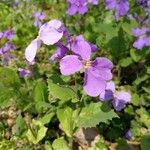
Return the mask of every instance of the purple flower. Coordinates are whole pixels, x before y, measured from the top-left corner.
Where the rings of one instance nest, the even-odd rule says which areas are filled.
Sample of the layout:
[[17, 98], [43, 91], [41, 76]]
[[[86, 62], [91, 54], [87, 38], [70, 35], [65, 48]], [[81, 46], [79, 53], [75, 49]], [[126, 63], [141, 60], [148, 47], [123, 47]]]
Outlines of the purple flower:
[[19, 73], [19, 76], [22, 77], [26, 77], [30, 76], [31, 73], [30, 70], [21, 68], [18, 69]]
[[14, 32], [12, 30], [8, 30], [4, 32], [3, 33], [3, 37], [8, 38], [6, 39], [11, 40], [14, 36]]
[[64, 28], [63, 29], [63, 24], [58, 20], [54, 20], [56, 19], [52, 20], [47, 23], [43, 24], [40, 28], [39, 32], [39, 36], [31, 42], [28, 46], [25, 51], [25, 58], [30, 62], [32, 62], [34, 60], [37, 50], [41, 45], [41, 41], [42, 42], [47, 45], [52, 45], [58, 42], [63, 36]]
[[119, 92], [115, 92], [114, 95], [114, 99], [112, 103], [113, 103], [113, 107], [114, 107], [116, 111], [120, 111], [125, 107], [126, 103], [130, 102], [131, 98], [131, 96], [128, 92], [118, 91]]
[[121, 16], [122, 16], [126, 15], [129, 9], [129, 5], [128, 0], [106, 0], [105, 5], [106, 5], [106, 9], [111, 9], [109, 10], [114, 9], [115, 11], [115, 18], [117, 19]]
[[98, 57], [93, 61], [91, 61], [89, 60], [91, 55], [91, 48], [89, 44], [84, 40], [82, 36], [78, 36], [72, 43], [71, 48], [72, 52], [77, 55], [68, 55], [64, 57], [60, 60], [60, 70], [62, 74], [66, 76], [71, 75], [81, 70], [82, 69], [84, 69], [85, 74], [84, 77], [84, 83], [83, 87], [85, 92], [90, 96], [96, 97], [97, 96], [106, 88], [106, 82], [112, 79], [112, 75], [111, 70], [113, 66], [112, 62], [106, 58], [102, 57]]
[[129, 130], [124, 134], [124, 138], [128, 140], [130, 140], [132, 135], [131, 136], [131, 131]]
[[35, 18], [34, 25], [34, 26], [39, 27], [41, 27], [42, 23], [42, 21], [45, 17], [44, 13], [42, 12], [37, 12], [33, 14], [34, 18]]
[[16, 48], [14, 44], [10, 43], [5, 43], [5, 44], [2, 48], [2, 50], [3, 54], [10, 50], [14, 50]]
[[97, 50], [97, 46], [94, 44], [89, 42], [92, 52], [96, 52]]
[[55, 44], [57, 48], [56, 52], [50, 57], [50, 62], [53, 61], [59, 60], [63, 58], [66, 54], [68, 50], [68, 48], [61, 43], [59, 42]]
[[32, 15], [38, 20], [41, 20], [41, 22], [44, 18], [45, 20], [45, 14], [42, 12], [37, 12]]
[[104, 91], [102, 91], [99, 97], [101, 101], [108, 101], [113, 99], [114, 97], [113, 98], [113, 94], [115, 91], [115, 85], [113, 81], [111, 81], [107, 83], [106, 88]]
[[128, 92], [120, 91], [116, 91], [115, 89], [115, 85], [113, 81], [109, 81], [111, 82], [107, 82], [107, 85], [105, 90], [101, 92], [101, 94], [99, 96], [100, 100], [103, 101], [107, 101], [112, 100], [113, 108], [114, 106], [115, 110], [120, 111], [125, 107], [126, 103], [130, 102], [131, 96]]
[[133, 47], [138, 48], [136, 49], [141, 49], [145, 46], [150, 46], [150, 36], [147, 35], [148, 32], [150, 32], [150, 29], [145, 27], [143, 28], [139, 29], [141, 28], [133, 28], [132, 31], [133, 35], [138, 39], [133, 43]]
[[99, 1], [100, 0], [88, 0], [88, 3], [90, 3], [94, 5], [98, 5]]
[[67, 11], [67, 14], [72, 15], [77, 14], [75, 13], [83, 14], [87, 12], [88, 11], [87, 4], [86, 0], [67, 0], [69, 3], [69, 7]]

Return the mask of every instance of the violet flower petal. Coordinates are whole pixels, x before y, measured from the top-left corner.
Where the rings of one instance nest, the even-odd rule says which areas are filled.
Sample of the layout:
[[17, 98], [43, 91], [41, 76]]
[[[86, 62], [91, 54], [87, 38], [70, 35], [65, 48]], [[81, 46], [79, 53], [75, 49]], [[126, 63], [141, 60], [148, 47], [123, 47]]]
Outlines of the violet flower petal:
[[60, 68], [61, 74], [66, 75], [66, 76], [69, 75], [73, 74], [77, 72], [83, 67], [82, 63], [78, 58], [78, 56], [74, 55], [66, 55], [68, 56], [63, 57], [60, 62]]
[[87, 94], [88, 95], [94, 97], [95, 97], [99, 96], [101, 92], [105, 90], [106, 86], [106, 81], [98, 77], [95, 77], [92, 72], [91, 69], [92, 68], [88, 68], [87, 70], [86, 68], [84, 80], [84, 84], [83, 86], [84, 90]]
[[36, 55], [37, 50], [41, 45], [41, 41], [38, 39], [34, 39], [28, 46], [25, 51], [25, 58], [30, 62], [32, 62], [34, 59]]

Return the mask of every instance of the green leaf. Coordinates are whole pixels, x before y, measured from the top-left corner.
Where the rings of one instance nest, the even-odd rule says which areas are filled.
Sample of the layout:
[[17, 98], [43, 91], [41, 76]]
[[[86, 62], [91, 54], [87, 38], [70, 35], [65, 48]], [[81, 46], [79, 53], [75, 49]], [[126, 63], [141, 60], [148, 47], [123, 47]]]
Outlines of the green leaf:
[[2, 108], [10, 106], [13, 101], [13, 98], [15, 95], [14, 91], [10, 88], [2, 87], [0, 87], [1, 91], [0, 89], [0, 107]]
[[72, 89], [63, 83], [63, 81], [61, 81], [54, 76], [50, 77], [48, 80], [48, 84], [49, 92], [52, 96], [61, 100], [68, 100], [72, 99], [76, 97], [76, 93], [72, 90], [74, 89]]
[[36, 144], [45, 137], [47, 130], [47, 128], [39, 121], [33, 120], [33, 122], [31, 124], [29, 129], [28, 130], [26, 135], [29, 141], [35, 144]]
[[73, 110], [71, 108], [67, 107], [64, 109], [59, 109], [57, 112], [57, 116], [63, 129], [67, 136], [72, 137], [73, 131], [73, 118], [72, 120]]
[[124, 22], [122, 25], [123, 30], [127, 33], [132, 36], [133, 35], [132, 32], [132, 28], [134, 28], [138, 26], [137, 22], [135, 20], [131, 20], [128, 22]]
[[25, 122], [21, 115], [21, 114], [17, 117], [16, 122], [16, 124], [14, 129], [14, 133], [18, 136], [23, 137], [25, 132], [27, 129], [26, 123]]
[[42, 80], [38, 80], [35, 85], [33, 92], [33, 97], [35, 101], [35, 107], [38, 112], [42, 112], [43, 109], [47, 107], [45, 106], [48, 106], [46, 102], [48, 99], [48, 89], [46, 85]]
[[134, 84], [138, 85], [145, 81], [149, 78], [149, 75], [146, 74], [142, 76], [137, 78], [134, 82]]
[[20, 84], [20, 81], [18, 75], [17, 76], [16, 72], [9, 68], [1, 68], [0, 66], [0, 86], [7, 87], [12, 87], [13, 86], [15, 88], [19, 88]]
[[48, 113], [46, 114], [41, 118], [38, 120], [44, 124], [44, 125], [49, 123], [54, 115], [54, 113], [50, 112], [52, 113]]
[[52, 146], [50, 142], [46, 141], [44, 145], [45, 150], [53, 150], [52, 147]]
[[33, 97], [36, 102], [41, 101], [46, 101], [48, 98], [48, 93], [46, 84], [41, 80], [38, 80], [36, 83], [36, 84], [33, 91]]
[[136, 62], [138, 62], [141, 58], [141, 57], [137, 51], [138, 50], [132, 49], [130, 51], [130, 55], [132, 59]]
[[144, 125], [148, 128], [150, 128], [150, 113], [143, 108], [141, 108], [137, 110], [136, 113], [140, 116], [139, 121], [144, 124], [146, 124]]
[[59, 138], [55, 140], [54, 141], [52, 145], [53, 149], [56, 150], [70, 150], [70, 149], [66, 141], [65, 141], [63, 137]]
[[141, 150], [149, 150], [150, 148], [150, 135], [146, 135], [142, 137], [141, 140]]
[[0, 90], [1, 88], [0, 93], [0, 107], [6, 107], [10, 105], [13, 100], [13, 98], [17, 96], [20, 85], [20, 81], [18, 75], [17, 76], [16, 72], [9, 68], [1, 68], [0, 66]]
[[95, 150], [108, 150], [108, 147], [106, 145], [104, 140], [103, 139], [99, 139], [99, 140], [96, 144]]
[[132, 96], [131, 101], [132, 104], [136, 106], [138, 106], [140, 103], [140, 98], [138, 94], [134, 93]]
[[77, 119], [77, 126], [80, 127], [86, 127], [84, 128], [91, 127], [95, 127], [98, 123], [103, 122], [107, 123], [107, 122], [113, 118], [118, 117], [118, 116], [114, 111], [109, 109], [106, 105], [102, 105], [101, 103], [92, 103], [87, 106], [83, 108], [82, 109], [80, 113], [78, 118]]
[[147, 70], [147, 74], [150, 74], [150, 67], [146, 67]]
[[129, 57], [121, 59], [119, 63], [121, 67], [126, 67], [132, 64], [133, 62], [131, 58]]

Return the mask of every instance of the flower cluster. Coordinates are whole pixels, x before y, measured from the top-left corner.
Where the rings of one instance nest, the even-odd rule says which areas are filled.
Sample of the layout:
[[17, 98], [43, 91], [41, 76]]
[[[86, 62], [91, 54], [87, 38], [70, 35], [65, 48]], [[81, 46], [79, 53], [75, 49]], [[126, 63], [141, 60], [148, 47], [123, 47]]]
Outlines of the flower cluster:
[[68, 11], [67, 9], [67, 14], [72, 15], [77, 14], [75, 13], [84, 14], [88, 11], [88, 6], [87, 5], [89, 4], [98, 5], [99, 1], [100, 0], [67, 0], [69, 4]]
[[131, 97], [130, 93], [122, 91], [116, 91], [115, 89], [115, 85], [113, 81], [109, 81], [111, 82], [107, 82], [107, 85], [105, 91], [101, 92], [100, 96], [99, 97], [101, 101], [108, 101], [112, 100], [112, 102], [113, 106], [116, 111], [120, 111], [125, 107], [126, 103], [130, 102], [131, 98]]
[[[60, 71], [62, 75], [67, 76], [72, 75], [76, 73], [81, 71], [84, 72], [84, 79], [83, 88], [86, 94], [92, 97], [96, 97], [99, 96], [101, 100], [107, 101], [108, 100], [114, 99], [113, 101], [113, 105], [116, 110], [119, 111], [124, 108], [125, 104], [130, 101], [130, 94], [126, 92], [116, 92], [115, 90], [115, 86], [113, 82], [111, 82], [112, 78], [112, 74], [111, 71], [113, 67], [113, 66], [112, 62], [108, 59], [104, 57], [98, 57], [94, 60], [91, 60], [92, 56], [92, 55], [97, 49], [96, 45], [86, 41], [82, 35], [76, 36], [72, 36], [64, 26], [59, 20], [52, 20], [47, 23], [41, 26], [38, 37], [32, 41], [30, 45], [26, 48], [25, 55], [26, 59], [30, 62], [34, 60], [37, 50], [40, 46], [42, 42], [47, 45], [55, 45], [57, 49], [55, 53], [51, 56], [50, 61], [59, 61], [60, 65]], [[62, 40], [63, 42], [60, 40], [64, 37], [65, 40]]]
[[35, 12], [33, 15], [33, 16], [35, 20], [34, 22], [34, 26], [40, 28], [42, 24], [42, 22], [45, 18], [45, 14], [43, 12], [37, 11], [39, 12]]
[[1, 47], [0, 50], [0, 54], [3, 58], [3, 65], [7, 65], [7, 64], [9, 61], [10, 59], [11, 61], [12, 57], [8, 52], [11, 50], [15, 50], [16, 49], [15, 45], [11, 43], [11, 41], [14, 36], [14, 32], [11, 30], [9, 29], [3, 32], [0, 32], [0, 43]]
[[105, 1], [106, 9], [113, 10], [115, 10], [115, 18], [117, 19], [122, 16], [126, 15], [129, 9], [129, 5], [128, 0], [107, 0]]

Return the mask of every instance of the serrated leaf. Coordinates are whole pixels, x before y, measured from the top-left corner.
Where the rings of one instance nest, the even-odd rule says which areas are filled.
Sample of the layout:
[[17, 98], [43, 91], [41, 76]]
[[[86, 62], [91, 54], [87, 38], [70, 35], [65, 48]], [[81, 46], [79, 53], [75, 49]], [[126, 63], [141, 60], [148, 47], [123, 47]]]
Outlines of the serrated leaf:
[[113, 118], [118, 117], [118, 116], [114, 111], [107, 108], [103, 105], [100, 103], [92, 103], [87, 106], [83, 108], [82, 109], [77, 119], [77, 126], [80, 127], [86, 127], [84, 128], [91, 127], [95, 127], [98, 123], [103, 122], [107, 123], [107, 122]]
[[41, 122], [45, 125], [45, 124], [49, 123], [54, 115], [54, 113], [50, 112], [52, 113], [48, 113], [46, 114], [41, 118], [38, 120]]
[[70, 150], [70, 149], [66, 141], [65, 141], [63, 137], [59, 138], [55, 140], [54, 141], [52, 145], [53, 149], [56, 150]]
[[53, 76], [53, 79], [52, 77], [48, 79], [48, 84], [49, 92], [52, 96], [61, 100], [65, 100], [63, 101], [67, 100], [72, 99], [76, 97], [76, 93], [72, 90], [74, 89], [72, 89], [66, 85], [61, 84], [64, 83]]
[[33, 96], [34, 100], [38, 102], [39, 101], [46, 101], [48, 97], [47, 93], [48, 91], [47, 92], [47, 87], [45, 83], [41, 80], [38, 80], [36, 83], [36, 84], [33, 91]]
[[21, 113], [17, 118], [16, 120], [16, 124], [13, 131], [15, 135], [22, 137], [23, 137], [25, 132], [27, 129], [26, 123], [25, 122], [22, 116], [21, 117]]
[[28, 130], [26, 135], [29, 141], [35, 144], [36, 144], [45, 137], [47, 129], [40, 121], [34, 120], [33, 121], [30, 125], [30, 128]]
[[67, 136], [72, 137], [73, 129], [73, 119], [72, 121], [73, 110], [71, 108], [67, 107], [64, 109], [59, 109], [57, 112], [57, 116], [63, 129]]

